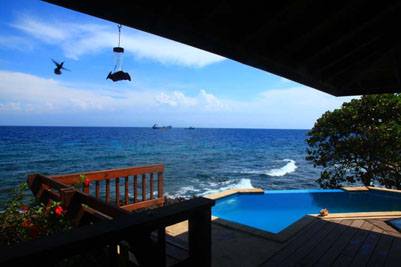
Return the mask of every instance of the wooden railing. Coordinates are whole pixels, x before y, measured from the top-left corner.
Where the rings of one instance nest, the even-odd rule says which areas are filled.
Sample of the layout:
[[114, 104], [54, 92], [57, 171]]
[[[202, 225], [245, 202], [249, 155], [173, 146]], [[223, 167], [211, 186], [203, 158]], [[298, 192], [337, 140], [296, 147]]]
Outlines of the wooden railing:
[[67, 216], [75, 220], [78, 225], [83, 225], [92, 223], [103, 220], [116, 218], [123, 215], [128, 215], [132, 213], [128, 211], [117, 207], [76, 190], [70, 186], [48, 177], [38, 174], [30, 174], [28, 177], [28, 184], [33, 194], [39, 201], [47, 206], [53, 201], [61, 202], [62, 206], [67, 210]]
[[[101, 199], [101, 184], [104, 180], [105, 192], [105, 201], [110, 204], [111, 200], [111, 192], [110, 187], [114, 182], [115, 190], [115, 195], [114, 202], [116, 206], [130, 211], [155, 205], [162, 206], [164, 202], [163, 191], [163, 177], [164, 167], [163, 163], [158, 165], [152, 165], [136, 167], [99, 171], [87, 172], [71, 174], [52, 175], [51, 178], [67, 185], [73, 185], [81, 182], [81, 175], [86, 175], [84, 176], [90, 180], [88, 186], [82, 185], [82, 191], [87, 194], [90, 194], [91, 188], [95, 187], [94, 191], [95, 197]], [[124, 190], [121, 190], [120, 185], [120, 178], [124, 179]], [[157, 180], [157, 195], [155, 198], [155, 177]], [[130, 192], [132, 195], [133, 200], [130, 204]], [[149, 184], [149, 191], [145, 190]], [[140, 185], [142, 190], [138, 190]], [[123, 196], [121, 199], [121, 193]]]
[[[156, 209], [134, 213], [110, 204], [73, 188], [69, 185], [62, 183], [62, 179], [57, 180], [38, 174], [33, 174], [28, 177], [29, 185], [35, 197], [45, 204], [49, 204], [53, 201], [60, 201], [67, 211], [66, 216], [74, 219], [80, 227], [65, 232], [42, 238], [23, 242], [0, 248], [0, 266], [41, 265], [39, 266], [53, 265], [60, 260], [80, 253], [89, 249], [99, 249], [103, 252], [106, 247], [111, 252], [112, 256], [109, 264], [114, 265], [128, 266], [128, 262], [122, 262], [121, 258], [129, 260], [128, 254], [133, 253], [140, 266], [166, 266], [165, 227], [187, 220], [189, 223], [188, 232], [189, 257], [176, 266], [211, 266], [211, 208], [215, 201], [204, 198], [198, 198]], [[157, 241], [153, 241], [154, 237], [153, 233], [157, 233]], [[117, 246], [121, 248], [117, 257]]]

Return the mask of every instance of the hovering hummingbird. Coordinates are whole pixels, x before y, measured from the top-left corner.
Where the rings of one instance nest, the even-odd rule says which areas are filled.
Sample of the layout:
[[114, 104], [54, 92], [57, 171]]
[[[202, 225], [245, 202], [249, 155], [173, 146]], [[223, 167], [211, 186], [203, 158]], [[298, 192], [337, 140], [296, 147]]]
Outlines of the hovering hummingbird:
[[55, 70], [54, 68], [54, 73], [58, 75], [62, 74], [61, 73], [61, 69], [69, 71], [70, 70], [63, 67], [64, 62], [60, 62], [62, 63], [60, 64], [54, 60], [52, 59], [51, 59], [56, 66]]

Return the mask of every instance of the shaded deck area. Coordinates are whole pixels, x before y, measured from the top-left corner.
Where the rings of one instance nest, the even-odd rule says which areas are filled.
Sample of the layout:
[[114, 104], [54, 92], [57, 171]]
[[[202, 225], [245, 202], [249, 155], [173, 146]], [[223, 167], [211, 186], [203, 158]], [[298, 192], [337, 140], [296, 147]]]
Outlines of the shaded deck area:
[[[305, 218], [303, 224], [292, 229], [293, 235], [285, 241], [274, 240], [266, 235], [262, 236], [257, 232], [248, 231], [241, 227], [230, 227], [226, 221], [215, 217], [212, 224], [212, 266], [400, 266], [401, 260], [401, 234], [384, 222], [390, 219], [400, 217], [398, 213], [394, 215], [373, 213], [369, 215], [365, 213], [353, 216], [351, 214], [330, 216], [323, 219], [307, 215], [309, 221], [305, 226]], [[168, 233], [185, 242], [186, 236], [186, 226], [184, 222], [167, 228]]]
[[300, 235], [290, 242], [262, 264], [261, 266], [400, 266], [401, 260], [401, 234], [391, 227], [386, 224], [384, 218], [358, 218], [352, 219], [317, 220], [311, 225]]

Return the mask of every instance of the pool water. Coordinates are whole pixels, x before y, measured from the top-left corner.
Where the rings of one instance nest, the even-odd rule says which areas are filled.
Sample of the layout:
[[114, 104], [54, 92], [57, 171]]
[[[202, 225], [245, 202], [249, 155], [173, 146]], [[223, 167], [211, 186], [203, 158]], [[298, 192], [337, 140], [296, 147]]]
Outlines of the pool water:
[[217, 200], [215, 205], [212, 210], [212, 214], [220, 218], [249, 226], [274, 233], [278, 233], [307, 214], [318, 214], [321, 209], [326, 208], [329, 213], [372, 212], [375, 211], [401, 211], [401, 194], [376, 190], [350, 192], [342, 190], [284, 190], [272, 191], [268, 190], [263, 194], [237, 194], [222, 198]]

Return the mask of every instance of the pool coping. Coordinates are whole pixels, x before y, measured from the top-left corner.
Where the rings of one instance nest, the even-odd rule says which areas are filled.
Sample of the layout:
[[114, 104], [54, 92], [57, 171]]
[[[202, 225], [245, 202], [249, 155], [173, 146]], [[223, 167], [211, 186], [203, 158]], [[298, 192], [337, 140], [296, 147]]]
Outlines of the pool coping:
[[238, 194], [252, 193], [253, 194], [264, 194], [264, 190], [259, 188], [254, 188], [252, 189], [233, 189], [227, 190], [217, 193], [209, 195], [204, 196], [202, 197], [214, 200], [226, 197], [231, 195]]
[[[331, 220], [342, 218], [346, 219], [351, 218], [356, 218], [360, 217], [367, 218], [387, 218], [401, 217], [401, 210], [399, 211], [373, 212], [336, 213], [332, 213], [325, 216], [321, 216], [317, 214], [307, 214], [278, 233], [274, 233], [224, 219], [214, 216], [212, 216], [213, 223], [216, 223], [222, 226], [250, 234], [256, 236], [268, 239], [282, 243], [285, 242], [307, 226], [312, 222], [318, 219]], [[265, 190], [258, 188], [252, 189], [232, 189], [209, 195], [203, 197], [215, 200], [236, 194], [264, 194]], [[340, 187], [345, 191], [365, 191], [374, 190], [401, 193], [401, 190], [389, 189], [373, 187], [367, 187]]]
[[308, 225], [312, 222], [317, 219], [317, 216], [306, 215], [301, 218], [278, 233], [274, 233], [263, 230], [242, 224], [231, 221], [226, 220], [212, 215], [212, 222], [220, 225], [229, 228], [255, 236], [264, 238], [282, 243], [286, 241]]
[[397, 193], [401, 194], [401, 190], [394, 189], [390, 189], [378, 187], [368, 186], [363, 186], [359, 187], [343, 187], [339, 188], [342, 189], [346, 191], [367, 191], [371, 190], [382, 191], [388, 192]]

